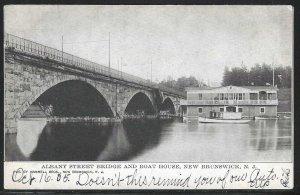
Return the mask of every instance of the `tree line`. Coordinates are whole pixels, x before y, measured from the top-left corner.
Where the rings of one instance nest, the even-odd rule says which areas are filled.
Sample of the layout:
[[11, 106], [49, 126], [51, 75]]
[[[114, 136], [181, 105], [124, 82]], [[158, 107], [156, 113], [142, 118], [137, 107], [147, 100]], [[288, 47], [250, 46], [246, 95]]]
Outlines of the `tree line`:
[[[230, 69], [226, 66], [223, 73], [223, 77], [222, 86], [234, 85], [235, 86], [260, 86], [273, 85], [273, 69], [272, 65], [264, 64], [256, 64], [255, 66], [248, 69], [244, 64], [240, 67], [234, 67]], [[186, 87], [200, 87], [207, 86], [207, 84], [203, 82], [198, 80], [193, 76], [185, 77], [186, 76], [181, 77], [176, 80], [169, 76], [168, 78], [158, 83], [181, 91], [184, 91]], [[274, 84], [279, 88], [291, 88], [291, 79], [292, 75], [291, 67], [289, 66], [276, 65], [274, 68]]]
[[186, 87], [192, 87], [207, 86], [206, 84], [197, 80], [194, 76], [186, 77], [185, 76], [181, 77], [176, 80], [169, 76], [168, 77], [168, 78], [164, 80], [159, 83], [160, 84], [182, 91], [184, 91]]
[[[269, 65], [264, 63], [262, 64], [257, 64], [249, 69], [245, 66], [238, 67], [234, 67], [230, 69], [227, 67], [225, 67], [223, 75], [223, 80], [222, 85], [225, 86], [231, 85], [240, 86], [261, 86], [272, 85], [273, 83], [273, 69], [272, 65]], [[274, 84], [279, 88], [291, 88], [291, 67], [289, 66], [276, 65], [274, 68]]]

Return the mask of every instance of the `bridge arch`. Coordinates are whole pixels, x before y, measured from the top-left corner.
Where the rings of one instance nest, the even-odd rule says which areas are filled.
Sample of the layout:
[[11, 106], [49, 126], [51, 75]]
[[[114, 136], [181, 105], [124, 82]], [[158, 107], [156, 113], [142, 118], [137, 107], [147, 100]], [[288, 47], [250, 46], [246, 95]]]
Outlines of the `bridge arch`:
[[163, 101], [161, 105], [160, 111], [161, 110], [162, 111], [169, 111], [170, 114], [176, 114], [176, 109], [174, 104], [171, 98], [170, 97], [166, 97]]
[[59, 85], [68, 82], [78, 82], [83, 83], [88, 86], [93, 90], [101, 97], [103, 98], [104, 102], [108, 105], [109, 115], [113, 118], [114, 114], [112, 110], [112, 105], [107, 96], [102, 90], [100, 87], [97, 87], [96, 83], [88, 79], [75, 76], [71, 75], [66, 75], [64, 76], [59, 76], [54, 78], [52, 77], [41, 84], [39, 88], [33, 88], [32, 91], [31, 95], [28, 97], [27, 102], [26, 100], [17, 111], [14, 118], [17, 119], [21, 118], [24, 113], [35, 101], [49, 90], [54, 88]]
[[140, 112], [138, 111], [142, 111], [146, 114], [155, 114], [156, 108], [155, 110], [155, 105], [151, 96], [151, 95], [144, 91], [140, 90], [141, 91], [136, 91], [130, 95], [127, 99], [125, 104], [125, 108], [123, 114], [137, 114]]

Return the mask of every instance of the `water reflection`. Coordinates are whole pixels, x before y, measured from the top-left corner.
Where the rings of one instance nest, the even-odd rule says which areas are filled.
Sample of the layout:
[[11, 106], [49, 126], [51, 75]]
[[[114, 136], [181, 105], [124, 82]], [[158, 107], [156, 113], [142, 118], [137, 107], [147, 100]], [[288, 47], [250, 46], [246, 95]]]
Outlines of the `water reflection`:
[[279, 121], [273, 120], [259, 120], [254, 123], [250, 126], [252, 135], [253, 137], [251, 140], [250, 145], [256, 150], [281, 150], [290, 149], [291, 147], [291, 125], [289, 120], [282, 120], [278, 122]]
[[[32, 152], [36, 147], [38, 143], [40, 135], [46, 125], [46, 119], [32, 119], [30, 120], [22, 119], [18, 121], [18, 126], [17, 143], [23, 155], [27, 158], [29, 157]], [[47, 130], [46, 128], [44, 131]], [[30, 131], [27, 130], [30, 129]]]
[[127, 120], [120, 123], [102, 125], [93, 123], [47, 123], [42, 120], [37, 120], [33, 121], [19, 121], [18, 134], [6, 135], [5, 140], [5, 157], [7, 161], [31, 160], [40, 161], [105, 161], [126, 160], [147, 162], [176, 161], [214, 162], [245, 161], [290, 161], [292, 156], [291, 149], [291, 120], [267, 120], [253, 121], [248, 124], [205, 124], [194, 121], [187, 123], [183, 123], [176, 120], [144, 120], [140, 121], [132, 120]]
[[126, 156], [129, 152], [131, 148], [131, 145], [128, 140], [127, 136], [121, 123], [116, 123], [118, 124], [113, 125], [111, 131], [111, 133], [108, 139], [107, 145], [103, 148], [102, 152], [98, 155], [97, 160], [101, 161], [105, 160], [109, 160], [109, 161], [113, 160], [117, 160], [122, 156]]
[[48, 161], [54, 160], [57, 161], [92, 161], [96, 160], [100, 161], [127, 160], [144, 150], [153, 147], [159, 143], [160, 134], [162, 123], [149, 120], [138, 121], [130, 120], [120, 123], [108, 124], [86, 123], [47, 123], [43, 120], [34, 120], [30, 121], [21, 121], [18, 130], [18, 135], [6, 135], [6, 148], [7, 154], [6, 160], [25, 160]]

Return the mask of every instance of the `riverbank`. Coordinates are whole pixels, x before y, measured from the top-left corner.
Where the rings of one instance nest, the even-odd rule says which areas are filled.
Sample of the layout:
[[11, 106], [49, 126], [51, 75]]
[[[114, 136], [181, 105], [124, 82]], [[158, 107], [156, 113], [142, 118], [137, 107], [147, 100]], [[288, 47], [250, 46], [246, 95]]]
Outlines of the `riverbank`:
[[95, 123], [112, 123], [121, 122], [121, 120], [116, 118], [112, 118], [98, 117], [52, 117], [50, 118], [51, 117], [47, 118], [47, 122], [65, 123], [66, 122], [78, 122]]
[[146, 120], [151, 119], [169, 119], [177, 117], [180, 117], [176, 115], [124, 115], [122, 119], [124, 120], [125, 119], [148, 119]]
[[160, 115], [162, 116], [154, 115], [146, 115], [142, 116], [136, 115], [124, 115], [122, 119], [118, 118], [114, 118], [98, 117], [52, 117], [28, 118], [22, 118], [21, 120], [25, 121], [28, 120], [36, 121], [37, 120], [45, 120], [46, 122], [63, 123], [73, 122], [80, 123], [78, 122], [91, 123], [119, 123], [123, 120], [129, 120], [127, 119], [136, 120], [145, 120], [164, 119], [168, 119], [173, 118], [176, 116]]

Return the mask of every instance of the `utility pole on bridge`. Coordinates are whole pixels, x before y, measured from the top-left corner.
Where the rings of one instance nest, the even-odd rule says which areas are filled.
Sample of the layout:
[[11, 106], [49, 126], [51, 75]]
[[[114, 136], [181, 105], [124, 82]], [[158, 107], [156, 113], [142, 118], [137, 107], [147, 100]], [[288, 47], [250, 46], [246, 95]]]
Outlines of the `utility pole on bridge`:
[[151, 59], [151, 85], [152, 83], [152, 57]]
[[62, 38], [62, 63], [63, 61], [63, 48], [64, 44], [63, 39], [63, 35]]

